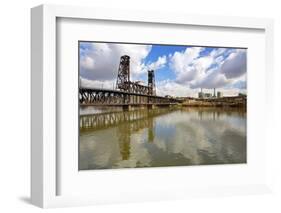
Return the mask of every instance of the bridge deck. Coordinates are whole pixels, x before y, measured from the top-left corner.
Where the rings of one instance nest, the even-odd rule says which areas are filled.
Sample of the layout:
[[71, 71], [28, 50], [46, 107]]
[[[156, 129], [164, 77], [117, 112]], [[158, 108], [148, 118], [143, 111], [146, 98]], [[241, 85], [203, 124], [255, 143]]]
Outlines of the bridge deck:
[[173, 105], [179, 103], [180, 101], [174, 98], [145, 94], [141, 93], [127, 92], [129, 91], [114, 90], [108, 89], [98, 88], [81, 87], [79, 90], [79, 99], [81, 105], [102, 106], [129, 106], [127, 105], [135, 106], [139, 106], [143, 105], [147, 106], [152, 105]]
[[177, 99], [173, 98], [165, 97], [161, 96], [151, 95], [139, 93], [135, 93], [129, 92], [118, 90], [109, 89], [97, 88], [86, 87], [82, 87], [78, 89], [81, 91], [87, 91], [91, 92], [89, 91], [103, 92], [107, 92], [119, 94], [132, 95], [139, 96], [143, 96], [148, 97], [155, 98], [166, 99], [179, 101]]

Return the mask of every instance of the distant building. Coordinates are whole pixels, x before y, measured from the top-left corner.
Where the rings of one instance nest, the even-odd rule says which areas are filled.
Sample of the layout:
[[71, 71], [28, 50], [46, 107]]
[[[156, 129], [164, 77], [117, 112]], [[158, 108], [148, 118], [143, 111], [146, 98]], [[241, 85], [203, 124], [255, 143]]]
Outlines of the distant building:
[[204, 98], [204, 93], [202, 91], [198, 93], [198, 98]]
[[214, 88], [213, 91], [213, 93], [204, 93], [202, 89], [201, 90], [198, 94], [198, 98], [205, 99], [203, 98], [207, 99], [214, 98], [219, 98], [223, 97], [223, 93], [219, 91], [216, 92], [216, 88]]
[[223, 93], [219, 91], [217, 93], [217, 98], [219, 98], [223, 97]]
[[214, 88], [213, 95], [214, 99], [216, 96], [216, 88]]
[[212, 96], [212, 94], [210, 93], [204, 93], [204, 97], [207, 98], [211, 98]]
[[198, 94], [198, 98], [203, 98], [201, 99], [208, 98], [212, 98], [212, 94], [210, 93], [204, 93], [202, 90], [201, 88], [201, 90]]

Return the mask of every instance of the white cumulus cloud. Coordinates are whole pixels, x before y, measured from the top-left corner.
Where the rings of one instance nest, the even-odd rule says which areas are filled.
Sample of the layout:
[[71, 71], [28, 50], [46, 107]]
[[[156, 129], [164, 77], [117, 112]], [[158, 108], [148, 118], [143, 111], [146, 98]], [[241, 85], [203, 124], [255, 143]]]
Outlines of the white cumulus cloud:
[[245, 73], [246, 73], [247, 68], [247, 64], [246, 51], [244, 50], [237, 50], [229, 55], [229, 56], [223, 64], [221, 68], [221, 73], [225, 74], [226, 77], [230, 79], [236, 78], [239, 77]]
[[80, 77], [80, 82], [79, 82], [81, 87], [94, 88], [112, 89], [115, 89], [116, 84], [116, 80], [115, 79], [113, 80], [102, 80], [104, 81], [98, 80], [92, 80], [86, 79], [82, 77]]
[[159, 56], [157, 60], [157, 61], [151, 63], [147, 65], [147, 70], [157, 70], [162, 68], [166, 65], [167, 61], [167, 58], [164, 54], [163, 56]]
[[132, 78], [142, 74], [144, 66], [143, 62], [151, 50], [151, 45], [144, 45], [124, 44], [102, 43], [87, 43], [83, 44], [84, 48], [80, 48], [80, 76], [87, 79], [92, 80], [109, 80], [116, 79], [121, 55], [128, 55], [131, 57], [130, 64], [131, 74]]
[[211, 89], [212, 88], [221, 88], [232, 84], [235, 80], [237, 78], [244, 75], [246, 71], [246, 50], [229, 48], [218, 48], [214, 49], [210, 52], [204, 51], [208, 48], [188, 47], [185, 51], [181, 52], [176, 52], [170, 56], [170, 66], [176, 75], [176, 82], [188, 88], [194, 89], [199, 88]]

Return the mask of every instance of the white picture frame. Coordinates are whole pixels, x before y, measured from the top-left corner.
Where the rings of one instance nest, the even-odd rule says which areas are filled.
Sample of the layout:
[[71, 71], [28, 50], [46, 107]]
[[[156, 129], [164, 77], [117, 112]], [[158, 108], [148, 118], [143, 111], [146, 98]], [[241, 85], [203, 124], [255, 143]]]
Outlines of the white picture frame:
[[[155, 13], [144, 11], [127, 11], [107, 9], [66, 6], [42, 5], [31, 9], [31, 54], [32, 60], [31, 65], [31, 81], [32, 83], [31, 94], [32, 99], [31, 108], [31, 199], [32, 203], [43, 208], [82, 205], [88, 205], [102, 203], [126, 202], [131, 201], [135, 202], [145, 200], [144, 195], [137, 194], [126, 196], [102, 196], [98, 199], [99, 195], [94, 196], [88, 195], [81, 195], [77, 196], [69, 195], [58, 195], [58, 175], [61, 169], [58, 165], [57, 136], [56, 121], [57, 123], [57, 91], [58, 83], [56, 75], [57, 65], [56, 59], [57, 40], [56, 42], [57, 30], [57, 18], [117, 21], [124, 22], [147, 23], [166, 25], [194, 26], [218, 28], [237, 29], [251, 29], [264, 31], [264, 36], [265, 48], [264, 57], [265, 66], [262, 73], [267, 77], [263, 80], [266, 85], [262, 92], [264, 92], [265, 96], [267, 110], [261, 109], [264, 114], [263, 120], [266, 131], [262, 132], [264, 138], [263, 145], [270, 151], [270, 133], [272, 125], [271, 121], [272, 117], [273, 100], [270, 92], [273, 87], [272, 83], [273, 75], [273, 21], [269, 19], [243, 18], [237, 17], [223, 17], [166, 13]], [[260, 172], [266, 173], [263, 179], [253, 184], [233, 183], [233, 185], [223, 185], [215, 187], [200, 187], [200, 183], [194, 183], [194, 188], [187, 191], [184, 187], [180, 189], [172, 186], [164, 190], [159, 190], [150, 196], [147, 196], [147, 200], [155, 200], [204, 196], [260, 193], [269, 192], [271, 184], [270, 161], [266, 161], [265, 165]], [[262, 155], [269, 157], [269, 153], [264, 150]]]

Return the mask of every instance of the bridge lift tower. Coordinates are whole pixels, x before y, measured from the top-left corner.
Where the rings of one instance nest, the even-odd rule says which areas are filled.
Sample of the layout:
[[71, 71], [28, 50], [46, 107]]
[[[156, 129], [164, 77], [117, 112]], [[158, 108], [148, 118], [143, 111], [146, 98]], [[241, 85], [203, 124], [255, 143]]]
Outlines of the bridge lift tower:
[[149, 91], [149, 95], [156, 95], [155, 79], [154, 70], [148, 70], [148, 83]]
[[148, 95], [156, 95], [155, 79], [154, 70], [148, 70], [148, 84], [147, 86], [141, 85], [138, 81], [134, 82], [130, 81], [130, 57], [127, 55], [123, 55], [122, 57], [121, 55], [118, 71], [116, 86], [116, 89], [119, 90], [127, 92], [143, 94]]
[[117, 78], [116, 89], [119, 89], [123, 91], [129, 91], [130, 87], [130, 57], [128, 55], [124, 55], [122, 56], [121, 57], [120, 62], [118, 70], [118, 74]]

